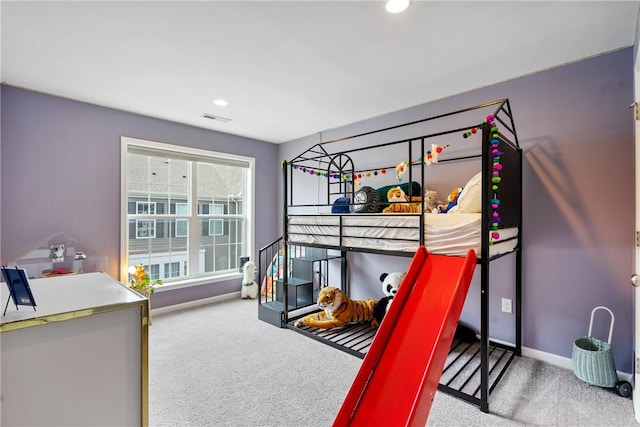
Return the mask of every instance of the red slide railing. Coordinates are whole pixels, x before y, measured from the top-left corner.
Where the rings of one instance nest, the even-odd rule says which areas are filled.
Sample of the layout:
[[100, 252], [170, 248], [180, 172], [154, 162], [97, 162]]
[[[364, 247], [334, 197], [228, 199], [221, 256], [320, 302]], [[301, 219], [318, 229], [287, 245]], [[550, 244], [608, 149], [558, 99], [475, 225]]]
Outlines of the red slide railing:
[[420, 247], [414, 256], [390, 308], [378, 330], [369, 350], [334, 422], [334, 427], [353, 426], [421, 426], [425, 425], [472, 278], [476, 263], [476, 253], [471, 249], [464, 258], [429, 254], [425, 247]]

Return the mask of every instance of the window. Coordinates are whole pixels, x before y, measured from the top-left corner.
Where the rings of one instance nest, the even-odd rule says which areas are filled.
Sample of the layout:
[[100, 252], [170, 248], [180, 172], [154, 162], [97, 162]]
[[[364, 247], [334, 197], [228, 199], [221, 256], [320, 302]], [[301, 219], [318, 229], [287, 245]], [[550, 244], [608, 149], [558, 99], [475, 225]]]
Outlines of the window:
[[176, 219], [175, 228], [175, 232], [174, 236], [177, 237], [187, 237], [188, 233], [188, 221], [184, 219]]
[[122, 279], [128, 280], [126, 271], [128, 266], [140, 264], [148, 266], [148, 273], [157, 279], [162, 278], [168, 287], [172, 281], [196, 281], [238, 272], [240, 258], [251, 253], [253, 238], [252, 204], [254, 159], [190, 148], [122, 137], [122, 195], [124, 208], [122, 214]]
[[210, 219], [208, 228], [209, 230], [209, 235], [212, 236], [221, 236], [224, 234], [223, 231], [223, 221], [219, 219]]
[[180, 262], [173, 262], [169, 263], [165, 263], [164, 266], [164, 277], [165, 279], [179, 277], [180, 275]]
[[[188, 233], [188, 220], [184, 219], [176, 219], [174, 237], [187, 237]], [[176, 202], [174, 206], [175, 206], [175, 214], [178, 215], [189, 216], [189, 207], [188, 203], [182, 203]]]
[[136, 225], [136, 238], [141, 239], [155, 238], [155, 220], [136, 219], [135, 223]]
[[188, 215], [189, 213], [189, 205], [186, 203], [177, 203], [179, 202], [175, 203], [175, 214], [180, 215]]
[[[222, 219], [209, 219], [208, 229], [210, 236], [223, 236], [223, 224], [224, 224]], [[210, 215], [223, 216], [224, 214], [224, 205], [219, 203], [208, 204], [208, 212]]]
[[223, 215], [224, 213], [224, 205], [219, 203], [214, 203], [216, 204], [209, 204], [209, 213], [215, 215]]
[[156, 212], [156, 206], [155, 202], [144, 202], [136, 201], [136, 213], [139, 215], [154, 215]]
[[152, 265], [145, 265], [145, 271], [149, 274], [149, 278], [152, 280], [156, 280], [160, 279], [160, 267], [157, 263]]

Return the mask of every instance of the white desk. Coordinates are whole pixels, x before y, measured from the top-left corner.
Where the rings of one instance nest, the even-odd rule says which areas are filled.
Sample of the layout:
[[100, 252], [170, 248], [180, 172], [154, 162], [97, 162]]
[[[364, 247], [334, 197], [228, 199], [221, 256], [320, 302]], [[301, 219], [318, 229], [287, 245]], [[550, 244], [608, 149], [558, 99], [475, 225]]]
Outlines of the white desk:
[[[104, 273], [87, 273], [30, 280], [30, 285], [37, 307], [20, 306], [18, 311], [12, 301], [0, 322], [0, 343], [1, 349], [0, 372], [0, 426], [131, 426], [148, 425], [148, 300]], [[0, 283], [0, 299], [3, 311], [8, 297], [6, 284]]]

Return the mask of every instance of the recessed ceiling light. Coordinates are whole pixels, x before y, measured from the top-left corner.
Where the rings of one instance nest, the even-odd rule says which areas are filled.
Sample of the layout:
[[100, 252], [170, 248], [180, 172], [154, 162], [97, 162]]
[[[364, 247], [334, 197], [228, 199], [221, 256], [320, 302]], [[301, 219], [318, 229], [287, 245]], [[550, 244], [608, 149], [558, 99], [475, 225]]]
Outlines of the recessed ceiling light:
[[229, 102], [224, 99], [219, 99], [221, 98], [213, 100], [213, 103], [218, 106], [227, 106]]
[[405, 10], [410, 6], [411, 2], [411, 0], [388, 0], [386, 4], [386, 10], [390, 13], [399, 13]]

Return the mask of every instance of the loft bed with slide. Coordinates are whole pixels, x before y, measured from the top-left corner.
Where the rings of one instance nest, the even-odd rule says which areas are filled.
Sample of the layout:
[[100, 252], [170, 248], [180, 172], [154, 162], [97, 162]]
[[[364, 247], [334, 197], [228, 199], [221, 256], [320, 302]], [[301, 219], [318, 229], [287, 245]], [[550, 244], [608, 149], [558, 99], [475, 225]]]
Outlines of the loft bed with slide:
[[[340, 287], [349, 295], [355, 281], [348, 274], [349, 261], [355, 252], [411, 257], [421, 248], [439, 257], [464, 257], [471, 249], [476, 254], [480, 281], [480, 316], [476, 340], [454, 339], [440, 378], [439, 390], [477, 405], [484, 412], [489, 412], [489, 395], [506, 371], [514, 357], [521, 355], [522, 157], [509, 100], [503, 99], [377, 130], [319, 143], [289, 161], [283, 161], [283, 236], [259, 251], [258, 267], [261, 290], [258, 315], [260, 319], [281, 327], [286, 327], [361, 358], [365, 357], [377, 332], [368, 324], [353, 324], [341, 328], [325, 329], [294, 325], [295, 320], [317, 308], [315, 301], [320, 289], [329, 284]], [[514, 343], [494, 342], [489, 333], [490, 305], [490, 263], [507, 256], [514, 260]], [[429, 196], [436, 186], [451, 190], [451, 200], [437, 200], [435, 209]], [[402, 190], [400, 199], [388, 198], [398, 194], [397, 187]]]

